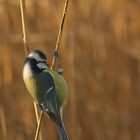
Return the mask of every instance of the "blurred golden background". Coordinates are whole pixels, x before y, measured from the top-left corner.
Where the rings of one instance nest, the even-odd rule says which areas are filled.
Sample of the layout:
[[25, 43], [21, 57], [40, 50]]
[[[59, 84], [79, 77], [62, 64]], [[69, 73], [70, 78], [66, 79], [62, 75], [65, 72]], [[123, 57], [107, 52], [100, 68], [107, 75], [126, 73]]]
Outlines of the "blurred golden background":
[[[64, 69], [64, 75], [69, 87], [69, 96], [67, 105], [65, 108], [64, 117], [64, 121], [69, 134], [70, 140], [140, 140], [140, 53], [140, 0], [85, 0], [70, 0], [60, 47], [60, 52]], [[36, 121], [32, 99], [28, 94], [23, 83], [22, 76], [22, 71], [24, 63], [24, 51], [22, 37], [22, 30], [19, 0], [0, 0], [0, 140], [33, 140], [36, 128]], [[45, 52], [47, 55], [50, 62], [52, 58], [52, 51], [55, 46], [59, 26], [64, 4], [64, 0], [26, 0], [27, 6], [27, 17], [30, 47], [32, 50], [38, 48]], [[41, 128], [43, 140], [57, 140], [58, 137], [55, 126], [47, 117], [43, 115], [43, 124]]]

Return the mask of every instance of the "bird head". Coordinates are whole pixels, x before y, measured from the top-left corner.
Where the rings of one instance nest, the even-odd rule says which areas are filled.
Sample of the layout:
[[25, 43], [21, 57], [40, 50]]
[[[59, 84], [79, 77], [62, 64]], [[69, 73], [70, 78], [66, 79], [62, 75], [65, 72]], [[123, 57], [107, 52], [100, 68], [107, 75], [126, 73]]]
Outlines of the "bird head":
[[28, 55], [27, 59], [28, 58], [33, 58], [37, 61], [46, 61], [47, 63], [47, 59], [44, 53], [38, 49], [37, 49], [33, 51]]
[[32, 51], [27, 57], [25, 61], [25, 66], [24, 66], [27, 71], [32, 71], [32, 73], [39, 73], [43, 71], [44, 69], [48, 68], [48, 64], [47, 59], [44, 53], [41, 51], [37, 49], [37, 50]]

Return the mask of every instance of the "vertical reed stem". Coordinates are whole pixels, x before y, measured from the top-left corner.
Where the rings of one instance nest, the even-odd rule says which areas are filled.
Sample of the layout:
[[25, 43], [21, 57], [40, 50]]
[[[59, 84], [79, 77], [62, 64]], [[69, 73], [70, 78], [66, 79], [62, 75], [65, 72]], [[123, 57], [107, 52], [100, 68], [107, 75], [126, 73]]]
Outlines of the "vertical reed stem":
[[25, 0], [20, 0], [21, 15], [22, 25], [23, 34], [23, 38], [24, 48], [25, 53], [26, 57], [27, 55], [30, 51], [30, 49], [28, 43], [28, 33], [27, 28], [27, 24], [26, 20], [27, 22], [26, 13], [26, 5]]
[[[20, 0], [21, 15], [22, 24], [23, 36], [24, 49], [25, 53], [25, 58], [27, 56], [30, 51], [30, 48], [28, 42], [28, 37], [27, 22], [26, 9], [26, 5], [25, 0]], [[34, 107], [37, 123], [38, 124], [39, 122], [40, 124], [39, 119], [37, 108], [37, 106], [34, 101]]]
[[8, 139], [8, 134], [7, 127], [5, 114], [4, 109], [3, 107], [0, 107], [0, 121], [2, 129], [2, 131], [3, 139], [6, 140]]
[[[65, 18], [68, 6], [69, 0], [66, 0], [65, 3], [62, 17], [60, 25], [57, 39], [55, 48], [55, 52], [59, 52], [58, 51], [60, 44], [62, 33], [64, 25]], [[51, 65], [51, 69], [53, 69], [55, 63], [56, 57], [53, 57]]]
[[38, 140], [40, 130], [42, 117], [42, 113], [43, 113], [41, 109], [40, 114], [38, 119], [38, 123], [35, 136], [34, 140]]
[[[34, 108], [35, 108], [36, 119], [39, 125], [36, 130], [35, 140], [37, 140], [38, 139], [38, 134], [39, 134], [39, 138], [40, 140], [44, 139], [42, 138], [42, 134], [41, 131], [38, 130], [40, 129], [41, 126], [41, 123], [40, 123], [42, 118], [42, 110], [40, 111], [40, 115], [38, 114], [37, 106], [36, 103], [34, 102]], [[40, 132], [40, 133], [39, 133]]]

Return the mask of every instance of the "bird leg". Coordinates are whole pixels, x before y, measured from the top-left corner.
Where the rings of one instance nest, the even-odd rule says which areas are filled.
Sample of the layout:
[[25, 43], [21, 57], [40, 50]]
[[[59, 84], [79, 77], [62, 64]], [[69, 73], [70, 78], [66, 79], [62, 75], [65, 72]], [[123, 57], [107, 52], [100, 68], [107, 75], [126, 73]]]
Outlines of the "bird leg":
[[49, 109], [48, 108], [44, 102], [40, 102], [42, 103], [39, 103], [40, 108], [44, 111], [47, 112], [48, 112]]

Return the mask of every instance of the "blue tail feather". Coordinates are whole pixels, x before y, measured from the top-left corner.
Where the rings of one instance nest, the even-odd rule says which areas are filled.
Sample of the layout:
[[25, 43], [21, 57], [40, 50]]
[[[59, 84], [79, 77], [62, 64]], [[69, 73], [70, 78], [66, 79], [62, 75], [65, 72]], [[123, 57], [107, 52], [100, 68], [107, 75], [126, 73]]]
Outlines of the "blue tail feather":
[[58, 128], [60, 139], [61, 140], [69, 140], [68, 135], [66, 131], [65, 127], [62, 121], [61, 120], [61, 125], [57, 127], [60, 127]]

